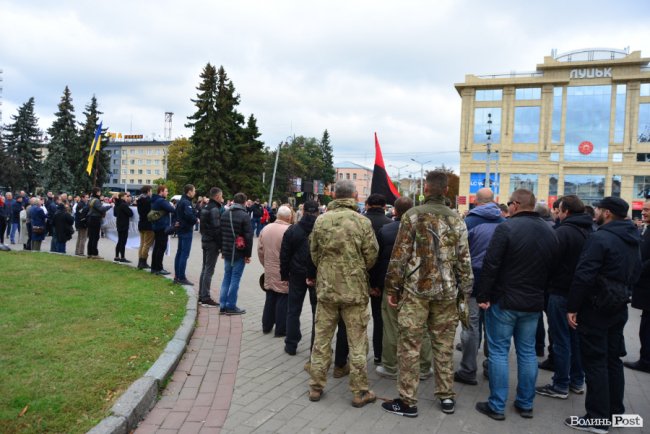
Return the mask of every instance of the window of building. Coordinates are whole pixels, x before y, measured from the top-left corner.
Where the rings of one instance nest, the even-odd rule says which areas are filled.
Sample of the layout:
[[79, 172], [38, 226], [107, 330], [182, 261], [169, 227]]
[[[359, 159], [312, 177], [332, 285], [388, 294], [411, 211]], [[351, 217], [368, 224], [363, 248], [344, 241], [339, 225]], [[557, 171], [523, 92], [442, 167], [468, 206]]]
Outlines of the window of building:
[[531, 153], [513, 152], [512, 155], [512, 160], [515, 161], [525, 162], [526, 161], [538, 161], [538, 154], [536, 153]]
[[538, 179], [538, 175], [534, 174], [511, 174], [510, 179], [510, 189], [509, 193], [511, 193], [518, 189], [527, 189], [532, 191], [537, 196]]
[[118, 179], [112, 179], [112, 184], [117, 184], [118, 183]]
[[626, 85], [616, 85], [615, 106], [615, 120], [614, 143], [622, 143], [624, 138], [625, 124], [626, 91]]
[[135, 174], [135, 170], [134, 169], [130, 169], [129, 172], [129, 174]]
[[612, 156], [612, 161], [615, 162], [622, 162], [623, 160], [623, 154], [621, 153], [613, 153]]
[[523, 107], [515, 107], [514, 126], [514, 143], [539, 143], [540, 114], [540, 106], [525, 106]]
[[113, 150], [113, 155], [118, 155], [119, 153], [120, 152], [116, 149], [117, 150]]
[[144, 155], [144, 149], [138, 149], [138, 155]]
[[146, 182], [147, 184], [151, 184], [151, 179], [147, 179]]
[[138, 179], [138, 184], [143, 184], [142, 179]]
[[634, 188], [633, 193], [635, 198], [650, 198], [650, 176], [634, 176]]
[[[474, 194], [480, 189], [486, 186], [486, 172], [480, 172], [478, 173], [471, 173], [470, 176], [470, 191], [469, 189], [470, 194]], [[490, 175], [490, 187], [493, 187], [495, 184], [495, 179], [496, 175], [493, 171]]]
[[138, 174], [143, 174], [143, 170], [142, 169], [138, 169]]
[[124, 184], [126, 184], [126, 179], [121, 179], [121, 183]]
[[550, 161], [557, 162], [559, 161], [559, 152], [552, 152], [551, 154], [550, 152], [549, 159]]
[[125, 159], [122, 160], [122, 165], [127, 165], [127, 160]]
[[138, 159], [137, 162], [138, 165], [142, 165], [142, 161], [144, 160]]
[[[472, 159], [475, 161], [486, 161], [487, 159], [487, 152], [473, 152], [472, 155]], [[491, 152], [490, 157], [490, 161], [498, 161], [499, 159], [499, 153], [495, 152]]]
[[488, 116], [490, 113], [492, 122], [491, 127], [491, 137], [492, 143], [500, 143], [501, 110], [500, 108], [491, 107], [489, 108], [475, 108], [474, 115], [474, 143], [487, 143], [487, 136], [486, 131], [488, 128]]
[[117, 165], [118, 164], [118, 160], [117, 159], [113, 159], [113, 165]]
[[133, 159], [131, 159], [130, 162], [131, 165], [134, 165], [135, 164], [135, 160]]
[[113, 175], [114, 174], [119, 174], [119, 169], [115, 168], [112, 170]]
[[650, 162], [650, 153], [637, 153], [636, 161], [639, 162]]
[[[549, 176], [549, 196], [557, 196], [558, 194], [558, 175], [554, 174]], [[552, 203], [548, 205], [552, 206]]]
[[154, 160], [154, 165], [159, 165], [160, 164], [160, 160]]
[[589, 204], [595, 201], [601, 200], [604, 196], [605, 177], [597, 175], [577, 175], [565, 174], [564, 179], [564, 195], [576, 194], [585, 204]]
[[638, 135], [638, 142], [650, 142], [650, 103], [643, 103], [639, 105]]
[[622, 177], [619, 175], [613, 175], [612, 178], [611, 192], [611, 196], [618, 197], [622, 196], [621, 195], [621, 185]]
[[147, 169], [146, 172], [147, 175], [151, 175], [151, 169]]
[[350, 173], [346, 173], [346, 179], [349, 180], [350, 178]]
[[561, 140], [561, 129], [562, 115], [562, 111], [563, 87], [555, 87], [554, 90], [553, 102], [552, 125], [552, 143], [559, 143]]
[[146, 154], [147, 155], [152, 155], [152, 151], [151, 149], [147, 149]]
[[353, 178], [351, 179], [355, 180], [357, 179], [357, 175], [358, 174], [354, 173], [352, 175]]
[[515, 100], [537, 100], [541, 99], [541, 88], [518, 88], [515, 92]]
[[476, 90], [476, 94], [475, 101], [502, 101], [502, 89], [482, 89]]
[[122, 150], [121, 153], [123, 156], [127, 155], [127, 151], [126, 150]]
[[127, 169], [122, 169], [122, 174], [127, 174]]
[[344, 177], [343, 173], [339, 173], [339, 179], [343, 179], [343, 175]]
[[160, 175], [160, 171], [159, 169], [155, 169], [154, 172], [155, 175]]
[[135, 154], [135, 149], [130, 149], [130, 154], [133, 155]]
[[130, 179], [130, 184], [134, 184], [134, 179]]
[[611, 103], [611, 85], [601, 86], [567, 86], [566, 115], [564, 161], [608, 161], [609, 134]]
[[650, 96], [650, 83], [642, 83], [640, 86], [640, 96]]

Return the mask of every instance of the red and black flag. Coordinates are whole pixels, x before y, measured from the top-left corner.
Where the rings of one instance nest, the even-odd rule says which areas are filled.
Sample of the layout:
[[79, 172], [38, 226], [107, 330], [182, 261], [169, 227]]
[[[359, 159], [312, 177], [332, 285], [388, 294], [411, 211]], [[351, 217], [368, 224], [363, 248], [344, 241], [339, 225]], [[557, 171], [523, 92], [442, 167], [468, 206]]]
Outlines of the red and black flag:
[[384, 163], [382, 154], [376, 132], [375, 135], [375, 153], [376, 151], [371, 188], [371, 195], [376, 193], [384, 195], [386, 198], [387, 204], [393, 205], [396, 199], [400, 197], [400, 195], [397, 189], [391, 180], [386, 170]]

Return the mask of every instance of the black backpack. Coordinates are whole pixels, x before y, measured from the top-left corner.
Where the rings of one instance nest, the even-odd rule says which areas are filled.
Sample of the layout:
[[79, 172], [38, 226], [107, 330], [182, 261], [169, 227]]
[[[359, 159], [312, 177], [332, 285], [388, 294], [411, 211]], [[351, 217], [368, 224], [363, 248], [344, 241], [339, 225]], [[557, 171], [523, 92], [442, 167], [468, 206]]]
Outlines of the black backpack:
[[76, 216], [78, 226], [82, 228], [86, 228], [87, 226], [87, 220], [90, 207], [88, 204], [87, 204], [80, 209], [79, 208], [79, 204], [77, 205]]

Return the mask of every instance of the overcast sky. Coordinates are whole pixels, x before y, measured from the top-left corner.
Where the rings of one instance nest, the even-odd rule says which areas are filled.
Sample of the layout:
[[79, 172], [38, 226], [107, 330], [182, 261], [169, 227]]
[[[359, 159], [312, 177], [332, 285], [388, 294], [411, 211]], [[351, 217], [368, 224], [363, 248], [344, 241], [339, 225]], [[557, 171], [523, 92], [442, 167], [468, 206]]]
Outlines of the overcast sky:
[[458, 168], [460, 100], [453, 83], [463, 82], [465, 75], [534, 70], [555, 47], [559, 53], [582, 48], [599, 47], [626, 48], [650, 57], [650, 2], [645, 0], [593, 1], [478, 1], [470, 0], [396, 1], [275, 1], [271, 0], [89, 1], [0, 0], [0, 67], [2, 71], [2, 122], [7, 124], [19, 105], [34, 96], [42, 130], [50, 127], [65, 85], [70, 86], [78, 119], [94, 93], [98, 99], [104, 123], [111, 131], [163, 138], [165, 111], [174, 112], [172, 137], [191, 135], [184, 125], [191, 113], [201, 70], [207, 62], [224, 67], [241, 98], [240, 113], [256, 115], [264, 143], [272, 148], [292, 134], [320, 137], [325, 129], [330, 130], [336, 162], [353, 161], [371, 168], [374, 161], [374, 131], [378, 133], [389, 174], [396, 175], [395, 166], [410, 165], [401, 172], [421, 169], [411, 158], [427, 163], [424, 170], [442, 164]]

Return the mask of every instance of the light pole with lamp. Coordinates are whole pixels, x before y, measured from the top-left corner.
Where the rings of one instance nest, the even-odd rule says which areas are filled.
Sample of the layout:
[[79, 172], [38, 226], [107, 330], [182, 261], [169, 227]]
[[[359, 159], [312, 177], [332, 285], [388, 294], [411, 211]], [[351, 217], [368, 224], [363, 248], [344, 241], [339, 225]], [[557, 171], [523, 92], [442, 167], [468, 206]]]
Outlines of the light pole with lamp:
[[[276, 155], [272, 177], [268, 204], [269, 208], [273, 202], [272, 200], [274, 188], [276, 174], [278, 163], [280, 150], [283, 143], [284, 142], [280, 142], [278, 145], [277, 152], [276, 150]], [[284, 143], [288, 145], [289, 144], [288, 140], [292, 138], [292, 136], [289, 136], [285, 139]]]
[[486, 176], [484, 184], [484, 187], [490, 187], [490, 182], [491, 182], [490, 178], [491, 172], [490, 167], [491, 145], [491, 136], [492, 132], [491, 127], [492, 126], [491, 113], [488, 113], [488, 120], [487, 122], [488, 126], [486, 132], [487, 138], [486, 147], [487, 151], [486, 160]]
[[389, 165], [389, 167], [392, 167], [397, 169], [398, 190], [398, 191], [401, 195], [401, 185], [400, 170], [405, 168], [409, 166], [407, 165], [406, 165], [398, 167], [393, 165]]
[[424, 201], [423, 184], [424, 179], [423, 176], [423, 166], [431, 162], [431, 160], [422, 163], [412, 158], [410, 159], [415, 162], [421, 166], [420, 175], [420, 191], [419, 202], [420, 204]]

